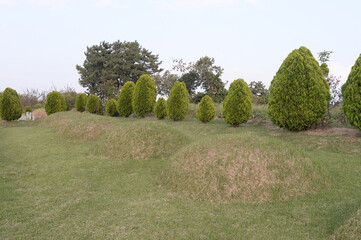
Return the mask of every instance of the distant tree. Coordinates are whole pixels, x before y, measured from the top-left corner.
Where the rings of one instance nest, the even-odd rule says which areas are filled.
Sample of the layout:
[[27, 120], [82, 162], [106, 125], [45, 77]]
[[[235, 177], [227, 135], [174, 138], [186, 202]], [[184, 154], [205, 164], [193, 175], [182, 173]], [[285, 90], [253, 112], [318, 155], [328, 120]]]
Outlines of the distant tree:
[[60, 92], [56, 91], [53, 91], [48, 94], [47, 94], [45, 106], [45, 110], [48, 116], [49, 115], [50, 115], [57, 112], [66, 111], [67, 107], [66, 102], [64, 97]]
[[67, 86], [59, 92], [64, 96], [66, 102], [67, 108], [66, 110], [68, 111], [74, 108], [75, 106], [76, 99], [77, 97], [77, 93], [74, 88]]
[[168, 96], [174, 84], [174, 82], [179, 80], [179, 76], [176, 74], [171, 73], [168, 69], [167, 71], [166, 71], [162, 74], [158, 73], [154, 75], [154, 79], [157, 89], [157, 94], [163, 96]]
[[87, 97], [85, 93], [79, 93], [76, 98], [75, 105], [76, 110], [80, 112], [84, 112], [86, 107], [87, 99]]
[[174, 120], [175, 121], [182, 120], [187, 116], [189, 108], [189, 103], [188, 92], [185, 83], [183, 82], [176, 81], [169, 95], [169, 97], [167, 101], [167, 108], [168, 116], [169, 118]]
[[24, 112], [32, 112], [32, 110], [31, 106], [27, 106], [24, 108]]
[[190, 71], [182, 75], [180, 79], [179, 78], [179, 82], [184, 82], [186, 86], [188, 93], [189, 99], [191, 99], [195, 91], [201, 84], [200, 79], [198, 73], [194, 71]]
[[140, 46], [139, 42], [123, 42], [117, 41], [113, 43], [104, 42], [87, 48], [85, 54], [86, 58], [82, 66], [76, 64], [76, 68], [80, 76], [79, 83], [89, 91], [89, 93], [98, 95], [102, 99], [108, 99], [114, 97], [125, 83], [129, 81], [137, 82], [141, 75], [146, 74], [152, 75], [162, 71], [159, 67], [161, 63], [158, 59], [158, 55], [155, 55], [150, 51]]
[[199, 106], [197, 110], [196, 117], [197, 119], [204, 123], [206, 123], [212, 120], [215, 116], [215, 109], [213, 101], [207, 94], [206, 96], [204, 96], [200, 102]]
[[19, 94], [20, 99], [22, 106], [31, 106], [32, 108], [36, 108], [35, 107], [39, 101], [39, 100], [41, 97], [41, 95], [38, 90], [34, 89], [26, 89], [23, 93]]
[[223, 103], [223, 112], [222, 114], [225, 120], [225, 122], [230, 124], [235, 127], [237, 127], [241, 124], [246, 122], [249, 120], [252, 107], [252, 93], [247, 84], [243, 79], [237, 79], [231, 83], [228, 93]]
[[113, 117], [117, 115], [118, 114], [117, 107], [117, 103], [115, 99], [111, 99], [107, 102], [106, 107], [106, 112], [107, 112], [109, 116]]
[[252, 81], [249, 85], [249, 87], [256, 101], [255, 103], [260, 104], [267, 104], [268, 102], [269, 91], [266, 88], [264, 84], [260, 81], [256, 82], [257, 81]]
[[155, 116], [159, 119], [164, 119], [167, 115], [167, 103], [165, 99], [161, 97], [161, 99], [160, 97], [156, 103], [154, 111]]
[[330, 51], [327, 51], [325, 50], [321, 52], [318, 52], [318, 59], [321, 63], [325, 63], [329, 61], [330, 55], [334, 52]]
[[15, 120], [21, 117], [22, 113], [22, 107], [19, 96], [18, 95], [16, 91], [10, 88], [6, 88], [2, 94], [0, 96], [0, 110], [1, 118], [8, 121]]
[[329, 69], [327, 64], [326, 63], [322, 63], [320, 66], [321, 69], [325, 78], [327, 78], [329, 74]]
[[117, 104], [118, 111], [120, 116], [123, 116], [128, 117], [134, 112], [133, 109], [132, 103], [133, 99], [133, 95], [135, 87], [135, 86], [134, 82], [130, 81], [125, 83], [120, 92], [118, 97]]
[[142, 75], [137, 82], [134, 90], [132, 102], [134, 111], [137, 116], [144, 117], [151, 112], [152, 112], [156, 102], [156, 98], [157, 92], [154, 80], [149, 76], [147, 75]]

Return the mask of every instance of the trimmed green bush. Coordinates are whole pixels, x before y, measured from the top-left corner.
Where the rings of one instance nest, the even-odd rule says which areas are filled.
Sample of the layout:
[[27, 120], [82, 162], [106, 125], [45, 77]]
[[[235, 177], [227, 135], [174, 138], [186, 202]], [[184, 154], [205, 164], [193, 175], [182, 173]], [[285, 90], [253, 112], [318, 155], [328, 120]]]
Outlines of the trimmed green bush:
[[228, 93], [223, 103], [223, 112], [222, 114], [225, 120], [225, 122], [230, 124], [235, 127], [237, 127], [241, 124], [246, 122], [249, 120], [252, 107], [252, 93], [246, 82], [242, 79], [237, 79], [232, 82], [229, 89]]
[[212, 98], [207, 95], [205, 96], [204, 96], [200, 102], [199, 106], [197, 111], [196, 118], [204, 123], [206, 123], [210, 121], [214, 118], [215, 114], [215, 107]]
[[118, 111], [120, 116], [123, 116], [128, 117], [133, 113], [133, 109], [132, 102], [135, 86], [134, 82], [130, 81], [129, 81], [125, 83], [123, 87], [122, 87], [118, 97], [117, 104]]
[[301, 47], [292, 51], [283, 62], [271, 83], [268, 109], [267, 113], [273, 123], [283, 128], [293, 131], [305, 130], [309, 128], [314, 124], [321, 121], [326, 111], [330, 99], [329, 86], [318, 63], [314, 58], [309, 50], [305, 47]]
[[107, 112], [109, 116], [113, 117], [117, 115], [118, 114], [117, 105], [117, 101], [114, 99], [110, 99], [107, 104], [106, 107], [106, 112]]
[[94, 113], [94, 114], [102, 112], [101, 111], [101, 102], [100, 98], [96, 95], [95, 94], [91, 94], [88, 98], [87, 100], [86, 109], [89, 113]]
[[41, 109], [42, 108], [41, 104], [38, 103], [36, 106], [36, 109]]
[[32, 110], [31, 106], [27, 106], [24, 108], [24, 112], [32, 112]]
[[165, 99], [161, 97], [161, 99], [160, 97], [156, 103], [154, 111], [155, 116], [159, 119], [164, 119], [167, 115], [167, 103]]
[[21, 117], [22, 113], [22, 107], [19, 96], [18, 95], [16, 91], [10, 88], [6, 88], [2, 94], [0, 96], [0, 110], [1, 118], [8, 121], [15, 120]]
[[137, 116], [144, 117], [151, 112], [152, 112], [156, 102], [156, 98], [157, 92], [155, 82], [151, 77], [145, 74], [138, 79], [138, 80], [135, 86], [132, 104], [134, 112]]
[[346, 82], [342, 87], [343, 104], [342, 105], [343, 110], [350, 124], [356, 127], [361, 130], [361, 53], [353, 66]]
[[79, 93], [76, 98], [75, 105], [76, 110], [82, 112], [84, 112], [86, 108], [87, 98], [86, 94], [84, 93]]
[[47, 97], [45, 105], [45, 110], [48, 116], [49, 115], [50, 115], [57, 112], [66, 111], [67, 109], [67, 107], [66, 102], [64, 97], [60, 92], [56, 91], [51, 91], [47, 96]]
[[169, 95], [169, 97], [167, 101], [167, 108], [168, 116], [169, 118], [175, 120], [173, 121], [182, 120], [187, 116], [189, 108], [189, 104], [188, 91], [187, 91], [185, 83], [183, 82], [176, 81], [173, 86]]

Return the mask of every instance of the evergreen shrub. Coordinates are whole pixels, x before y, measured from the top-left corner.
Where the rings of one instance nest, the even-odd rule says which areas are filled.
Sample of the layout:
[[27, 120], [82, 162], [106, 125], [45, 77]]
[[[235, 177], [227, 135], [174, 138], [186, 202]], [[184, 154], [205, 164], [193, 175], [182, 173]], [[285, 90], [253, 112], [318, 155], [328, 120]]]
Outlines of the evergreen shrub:
[[252, 93], [247, 83], [242, 79], [237, 79], [231, 83], [228, 93], [223, 103], [223, 116], [226, 122], [230, 124], [235, 127], [239, 126], [239, 125], [248, 121], [250, 117], [252, 106]]
[[0, 110], [1, 118], [8, 121], [15, 120], [21, 117], [22, 113], [22, 107], [19, 96], [18, 95], [16, 91], [10, 88], [6, 88], [2, 94], [0, 96]]
[[214, 118], [215, 114], [215, 107], [212, 98], [207, 95], [203, 97], [199, 104], [198, 110], [197, 111], [196, 118], [204, 123], [206, 123], [210, 121]]
[[134, 82], [130, 81], [129, 81], [125, 83], [123, 87], [122, 87], [118, 97], [117, 104], [118, 111], [120, 116], [123, 116], [128, 117], [133, 113], [133, 109], [132, 102], [135, 86]]
[[92, 94], [88, 97], [86, 107], [86, 111], [88, 111], [90, 113], [96, 114], [101, 112], [101, 108], [102, 108], [101, 104], [101, 100], [100, 99], [97, 95], [93, 94]]
[[45, 110], [48, 116], [49, 115], [50, 115], [57, 112], [66, 111], [67, 109], [67, 107], [66, 102], [64, 97], [60, 92], [56, 91], [51, 91], [47, 96], [45, 106]]
[[31, 106], [27, 106], [24, 108], [24, 112], [32, 112], [32, 110]]
[[161, 99], [160, 97], [156, 103], [154, 111], [155, 116], [159, 119], [164, 119], [167, 115], [167, 103], [165, 99], [161, 97]]
[[109, 116], [113, 117], [117, 115], [118, 114], [117, 105], [117, 101], [114, 99], [110, 99], [107, 104], [106, 107], [106, 112], [107, 112]]
[[187, 116], [189, 107], [189, 101], [188, 94], [185, 83], [183, 82], [176, 81], [173, 86], [169, 95], [169, 97], [167, 101], [167, 108], [168, 116], [169, 118], [175, 120], [173, 121], [182, 120]]
[[152, 112], [156, 102], [156, 98], [157, 92], [155, 82], [151, 77], [145, 74], [138, 79], [138, 80], [135, 86], [132, 104], [134, 112], [137, 116], [144, 117], [151, 112]]
[[309, 128], [314, 124], [321, 121], [326, 111], [330, 99], [329, 86], [318, 63], [310, 51], [305, 47], [301, 47], [292, 51], [283, 62], [271, 83], [270, 90], [269, 103], [267, 113], [273, 123], [283, 128], [293, 131], [305, 130]]
[[86, 94], [84, 93], [79, 93], [76, 98], [75, 105], [76, 110], [80, 112], [84, 112], [86, 108], [87, 98]]

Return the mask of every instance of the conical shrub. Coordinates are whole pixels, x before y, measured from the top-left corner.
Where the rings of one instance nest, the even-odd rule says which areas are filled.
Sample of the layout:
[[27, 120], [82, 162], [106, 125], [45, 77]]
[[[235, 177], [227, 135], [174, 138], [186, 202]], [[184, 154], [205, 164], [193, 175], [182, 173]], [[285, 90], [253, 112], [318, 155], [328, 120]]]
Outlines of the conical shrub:
[[101, 111], [101, 102], [100, 98], [96, 95], [95, 94], [91, 94], [88, 98], [87, 100], [86, 109], [89, 113], [94, 113], [94, 114], [102, 112]]
[[350, 124], [356, 127], [361, 130], [361, 53], [359, 57], [353, 66], [346, 82], [342, 87], [343, 104], [342, 105], [343, 110]]
[[129, 81], [125, 83], [123, 87], [122, 87], [118, 97], [117, 104], [119, 115], [122, 116], [128, 117], [133, 113], [133, 109], [132, 102], [135, 86], [134, 82], [130, 81]]
[[243, 79], [237, 79], [231, 83], [228, 93], [223, 103], [223, 112], [222, 114], [226, 122], [230, 124], [235, 127], [239, 126], [239, 125], [248, 121], [249, 120], [252, 107], [252, 93], [247, 84]]
[[187, 116], [189, 107], [189, 103], [188, 92], [185, 83], [183, 82], [176, 81], [173, 86], [169, 95], [169, 97], [167, 101], [167, 108], [168, 116], [169, 118], [175, 120], [173, 121], [182, 120]]
[[57, 112], [66, 111], [67, 107], [67, 105], [65, 99], [65, 98], [60, 92], [56, 91], [51, 91], [47, 96], [45, 106], [45, 110], [48, 116], [49, 115], [50, 115]]
[[138, 80], [135, 86], [134, 92], [133, 95], [133, 102], [132, 102], [134, 113], [138, 116], [143, 117], [152, 112], [156, 102], [156, 98], [157, 92], [155, 83], [153, 79], [149, 76], [144, 74]]
[[314, 58], [309, 50], [305, 47], [301, 47], [291, 52], [281, 65], [271, 83], [270, 90], [269, 103], [267, 112], [272, 122], [281, 127], [289, 130], [296, 131], [305, 130], [309, 128], [315, 123], [320, 122], [326, 111], [330, 99], [329, 86], [318, 63]]
[[107, 104], [106, 107], [106, 112], [107, 112], [109, 116], [113, 117], [117, 115], [118, 114], [117, 105], [117, 101], [114, 99], [110, 99]]
[[214, 118], [215, 114], [215, 109], [214, 104], [212, 98], [207, 95], [200, 100], [199, 106], [197, 110], [196, 118], [204, 123], [206, 123], [210, 121]]
[[1, 118], [8, 121], [15, 120], [21, 117], [22, 113], [22, 107], [19, 96], [18, 95], [16, 91], [10, 88], [6, 88], [0, 97], [0, 110]]
[[161, 99], [160, 97], [156, 103], [154, 111], [155, 116], [159, 119], [164, 119], [167, 115], [167, 103], [165, 99], [161, 97]]
[[86, 107], [87, 99], [87, 97], [85, 93], [79, 93], [76, 98], [75, 107], [77, 111], [84, 112]]

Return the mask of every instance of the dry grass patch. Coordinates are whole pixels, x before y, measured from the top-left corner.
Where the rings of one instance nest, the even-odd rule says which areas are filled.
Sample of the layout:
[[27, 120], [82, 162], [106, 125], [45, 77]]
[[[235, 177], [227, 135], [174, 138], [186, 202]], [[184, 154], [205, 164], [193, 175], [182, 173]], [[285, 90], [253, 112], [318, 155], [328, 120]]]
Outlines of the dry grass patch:
[[341, 226], [331, 238], [333, 240], [357, 240], [361, 239], [361, 207], [354, 216], [349, 219], [345, 225]]
[[247, 134], [243, 135], [223, 136], [195, 144], [180, 152], [174, 156], [173, 161], [162, 174], [160, 178], [161, 183], [184, 196], [192, 198], [207, 199], [217, 201], [236, 201], [251, 202], [284, 201], [317, 191], [324, 183], [319, 167], [315, 167], [310, 159], [302, 152], [289, 145], [268, 137], [258, 137]]

